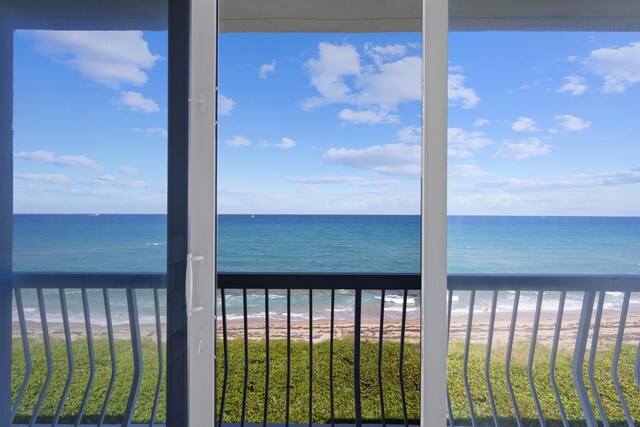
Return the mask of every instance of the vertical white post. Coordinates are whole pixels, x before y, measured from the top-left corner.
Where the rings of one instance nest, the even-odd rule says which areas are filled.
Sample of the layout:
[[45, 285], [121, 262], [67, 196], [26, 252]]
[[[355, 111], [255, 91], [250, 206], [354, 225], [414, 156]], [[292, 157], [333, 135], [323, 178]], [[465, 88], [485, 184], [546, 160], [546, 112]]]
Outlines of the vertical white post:
[[194, 427], [215, 426], [215, 337], [216, 279], [216, 159], [217, 55], [217, 0], [191, 0], [191, 17], [189, 75], [189, 181], [189, 251], [192, 257], [188, 258], [187, 297], [188, 331], [188, 396], [189, 426]]
[[447, 267], [446, 251], [447, 247], [447, 139], [448, 33], [448, 0], [422, 0], [423, 65], [423, 116], [422, 139], [422, 212], [421, 307], [421, 427], [444, 427], [446, 423], [446, 408], [447, 318], [446, 313]]

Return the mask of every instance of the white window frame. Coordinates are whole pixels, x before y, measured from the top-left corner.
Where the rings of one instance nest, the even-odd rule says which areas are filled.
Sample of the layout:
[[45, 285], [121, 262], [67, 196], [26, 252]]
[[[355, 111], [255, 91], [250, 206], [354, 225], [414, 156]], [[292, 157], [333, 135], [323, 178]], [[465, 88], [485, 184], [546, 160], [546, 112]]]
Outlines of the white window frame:
[[[217, 50], [218, 0], [191, 0], [190, 60], [189, 169], [189, 243], [191, 279], [186, 285], [188, 296], [188, 356], [189, 426], [213, 426], [216, 420], [215, 373], [216, 243], [216, 134]], [[422, 179], [421, 294], [421, 426], [445, 427], [447, 336], [446, 298], [447, 280], [446, 252], [447, 90], [448, 55], [447, 46], [448, 20], [448, 0], [422, 0], [423, 70]]]
[[190, 16], [189, 112], [188, 207], [189, 224], [186, 292], [188, 327], [188, 424], [193, 427], [215, 426], [215, 375], [216, 261], [217, 253], [216, 240], [217, 230], [216, 191], [217, 163], [216, 159], [217, 135], [216, 129], [217, 105], [217, 0], [192, 0]]

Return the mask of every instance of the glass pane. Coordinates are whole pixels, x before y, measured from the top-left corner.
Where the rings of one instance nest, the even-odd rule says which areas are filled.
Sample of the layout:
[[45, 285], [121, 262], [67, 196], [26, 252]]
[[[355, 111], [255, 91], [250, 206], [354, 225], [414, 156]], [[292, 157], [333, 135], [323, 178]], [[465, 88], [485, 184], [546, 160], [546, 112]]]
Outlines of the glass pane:
[[[222, 2], [219, 33], [218, 270], [235, 274], [219, 278], [218, 337], [218, 406], [224, 422], [276, 423], [376, 423], [404, 423], [405, 410], [408, 424], [420, 423], [420, 315], [421, 41], [419, 8], [414, 8], [415, 23], [391, 32], [375, 32], [379, 24], [368, 12], [388, 18], [375, 1], [364, 3], [331, 20], [320, 2], [302, 11], [272, 9], [266, 20], [270, 32], [254, 32], [253, 28], [264, 28], [259, 16], [236, 14], [232, 2]], [[244, 375], [246, 360], [254, 386], [245, 392], [233, 384], [233, 375]], [[248, 337], [248, 360], [243, 352], [243, 337]], [[374, 283], [368, 274], [388, 274]], [[296, 19], [279, 21], [273, 17], [296, 15]], [[231, 288], [226, 277], [235, 278]], [[353, 19], [352, 24], [336, 24]]]
[[[521, 423], [517, 418], [561, 425], [579, 419], [622, 424], [639, 417], [637, 379], [616, 372], [631, 372], [638, 362], [637, 324], [640, 317], [640, 187], [637, 106], [640, 101], [637, 60], [639, 32], [486, 32], [450, 33], [449, 107], [448, 266], [450, 281], [458, 286], [452, 291], [449, 354], [449, 383], [454, 421], [468, 420], [471, 413], [465, 396], [453, 393], [456, 388], [470, 390], [477, 419], [493, 419], [495, 408], [502, 424]], [[470, 368], [485, 363], [491, 368], [487, 376], [493, 384], [494, 401], [487, 391], [484, 372]], [[468, 360], [470, 386], [465, 385], [465, 356]]]
[[167, 10], [163, 2], [124, 8], [110, 2], [68, 2], [52, 3], [43, 9], [32, 2], [23, 2], [14, 8], [11, 69], [0, 71], [12, 73], [13, 179], [13, 269], [14, 273], [12, 395], [15, 424], [94, 424], [166, 423], [165, 375], [167, 238], [167, 171], [168, 51]]

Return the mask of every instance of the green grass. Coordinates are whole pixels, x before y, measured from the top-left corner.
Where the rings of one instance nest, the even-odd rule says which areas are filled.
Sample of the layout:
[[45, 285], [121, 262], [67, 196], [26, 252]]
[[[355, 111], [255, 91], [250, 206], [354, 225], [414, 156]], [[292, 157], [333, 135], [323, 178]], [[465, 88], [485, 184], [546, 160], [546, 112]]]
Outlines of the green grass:
[[[351, 423], [354, 419], [353, 354], [353, 340], [337, 340], [334, 349], [335, 422]], [[290, 419], [292, 423], [308, 423], [309, 368], [308, 342], [292, 342]], [[286, 341], [271, 340], [268, 421], [282, 424], [285, 420], [286, 386]], [[249, 345], [249, 373], [246, 422], [261, 423], [263, 418], [265, 378], [265, 341], [251, 341]], [[363, 342], [361, 350], [362, 413], [364, 422], [377, 422], [381, 418], [377, 373], [377, 342]], [[386, 417], [389, 423], [401, 423], [403, 418], [398, 370], [399, 343], [389, 342], [383, 346], [382, 368]], [[329, 377], [329, 342], [314, 344], [313, 423], [326, 423], [330, 422]], [[116, 341], [118, 372], [106, 419], [106, 423], [120, 423], [127, 402], [133, 369], [130, 341]], [[229, 345], [229, 383], [224, 415], [225, 421], [238, 422], [241, 416], [244, 381], [244, 349], [242, 340], [230, 340]], [[94, 341], [97, 370], [82, 422], [95, 423], [99, 418], [111, 374], [108, 344], [103, 338]], [[528, 343], [517, 343], [512, 360], [511, 377], [518, 405], [526, 425], [539, 425], [526, 374]], [[613, 348], [606, 345], [599, 349], [596, 371], [597, 382], [609, 420], [615, 425], [627, 425], [610, 376]], [[72, 423], [78, 413], [89, 376], [89, 366], [85, 340], [73, 342], [75, 369], [72, 385], [62, 413], [61, 422]], [[469, 364], [469, 378], [476, 415], [484, 424], [492, 424], [493, 420], [484, 381], [484, 345], [471, 345]], [[140, 394], [134, 414], [134, 422], [149, 422], [158, 373], [156, 344], [143, 341], [144, 370]], [[40, 412], [39, 422], [50, 422], [55, 413], [68, 375], [66, 352], [64, 341], [54, 340], [52, 344], [54, 367], [51, 383]], [[549, 426], [562, 425], [549, 379], [549, 347], [539, 346], [534, 371], [534, 379], [544, 415]], [[454, 414], [458, 424], [470, 423], [462, 376], [463, 343], [454, 343], [449, 350], [449, 383]], [[46, 375], [43, 341], [31, 340], [33, 369], [30, 381], [15, 421], [22, 424], [29, 421]], [[571, 373], [572, 351], [559, 351], [556, 369], [556, 376], [567, 415], [572, 425], [584, 424]], [[409, 422], [417, 423], [419, 416], [420, 383], [419, 372], [419, 345], [407, 344], [405, 350], [404, 381]], [[504, 347], [497, 346], [492, 354], [491, 381], [502, 425], [514, 425], [514, 416], [504, 376]], [[624, 345], [620, 366], [621, 384], [634, 419], [640, 421], [640, 397], [633, 375], [636, 347]], [[15, 398], [24, 376], [25, 367], [20, 340], [14, 340], [12, 390]], [[163, 424], [166, 407], [164, 383], [160, 395], [156, 421]], [[218, 392], [222, 389], [223, 370], [218, 366]]]

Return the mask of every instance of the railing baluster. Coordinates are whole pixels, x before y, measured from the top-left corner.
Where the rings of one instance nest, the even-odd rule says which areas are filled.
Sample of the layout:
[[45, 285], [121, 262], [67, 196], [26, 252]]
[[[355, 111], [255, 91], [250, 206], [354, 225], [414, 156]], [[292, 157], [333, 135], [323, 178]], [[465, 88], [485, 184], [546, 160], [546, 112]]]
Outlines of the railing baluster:
[[221, 301], [222, 323], [224, 358], [224, 368], [222, 392], [219, 419], [219, 427], [222, 427], [228, 382], [228, 377], [229, 367], [227, 327], [226, 303], [225, 292], [225, 288], [220, 288]]
[[557, 353], [559, 345], [559, 341], [566, 297], [566, 291], [562, 291], [560, 295], [554, 335], [550, 360], [550, 380], [564, 427], [569, 427], [569, 423], [566, 414], [557, 385], [555, 374], [555, 369], [557, 357]]
[[408, 425], [408, 421], [406, 401], [405, 393], [404, 380], [403, 370], [404, 356], [404, 346], [405, 336], [406, 318], [407, 304], [408, 290], [404, 290], [403, 303], [402, 317], [401, 330], [400, 347], [399, 362], [399, 376], [401, 392], [402, 407], [403, 411], [404, 426], [407, 427]]
[[486, 351], [484, 368], [485, 374], [485, 381], [495, 426], [497, 427], [500, 425], [490, 378], [490, 363], [492, 352], [492, 345], [495, 322], [497, 304], [498, 294], [498, 290], [493, 292], [491, 307]]
[[244, 385], [243, 390], [242, 409], [240, 426], [244, 427], [245, 423], [247, 402], [248, 384], [249, 363], [248, 344], [248, 320], [247, 297], [247, 290], [246, 287], [243, 291], [243, 313], [244, 335]]
[[286, 400], [285, 421], [285, 425], [289, 427], [290, 421], [290, 403], [291, 369], [291, 290], [287, 288], [287, 373]]
[[36, 290], [38, 302], [38, 306], [40, 313], [41, 324], [43, 333], [43, 340], [46, 358], [47, 372], [45, 380], [40, 393], [29, 424], [30, 427], [34, 425], [37, 419], [52, 377], [53, 363], [52, 359], [50, 341], [47, 318], [46, 315], [46, 308], [42, 288]]
[[[449, 289], [448, 294], [448, 298], [447, 321], [447, 351], [448, 349], [449, 341], [451, 326], [452, 304], [453, 298], [453, 291]], [[449, 418], [449, 427], [455, 427], [455, 425], [452, 407], [450, 393], [448, 385], [448, 380], [447, 383], [447, 407]]]
[[65, 340], [68, 365], [68, 373], [64, 388], [55, 414], [53, 419], [52, 426], [56, 426], [57, 425], [67, 397], [70, 388], [74, 373], [74, 362], [73, 353], [69, 323], [67, 303], [66, 300], [66, 294], [64, 289], [59, 289], [59, 295]]
[[266, 336], [265, 347], [265, 360], [266, 363], [265, 368], [265, 381], [264, 404], [263, 427], [267, 427], [268, 409], [269, 383], [270, 363], [270, 357], [269, 334], [269, 296], [268, 289], [265, 289], [265, 332]]
[[85, 390], [83, 398], [75, 424], [75, 427], [78, 427], [81, 423], [86, 407], [91, 390], [95, 374], [95, 360], [93, 348], [93, 343], [91, 321], [87, 293], [87, 289], [83, 288], [81, 291], [83, 309], [87, 339], [87, 347], [90, 365], [89, 379]]
[[572, 365], [572, 370], [574, 383], [582, 409], [585, 421], [589, 427], [598, 425], [588, 396], [584, 379], [583, 367], [592, 314], [593, 307], [595, 296], [595, 292], [585, 292], [580, 317], [580, 321], [577, 334], [573, 360]]
[[535, 407], [541, 427], [546, 427], [546, 422], [542, 410], [536, 389], [533, 376], [533, 368], [535, 356], [535, 351], [537, 342], [537, 338], [540, 320], [541, 310], [544, 292], [542, 291], [538, 291], [536, 306], [534, 317], [534, 321], [531, 339], [527, 368], [527, 374], [532, 395]]
[[109, 293], [108, 289], [103, 289], [103, 297], [105, 310], [105, 314], [107, 326], [108, 338], [110, 355], [111, 365], [111, 375], [104, 402], [99, 420], [98, 427], [102, 426], [104, 422], [113, 388], [114, 386], [117, 373], [117, 364], [114, 341], [113, 325], [111, 311]]
[[361, 316], [362, 294], [362, 290], [356, 290], [355, 293], [355, 312], [354, 314], [355, 318], [354, 357], [354, 389], [355, 411], [355, 423], [357, 427], [361, 427], [362, 423], [361, 400], [360, 364], [361, 360], [360, 342], [361, 338]]
[[25, 393], [29, 381], [31, 376], [32, 368], [31, 354], [26, 325], [21, 289], [18, 288], [14, 289], [19, 322], [20, 327], [22, 344], [25, 361], [25, 375], [13, 405], [11, 413], [11, 419], [13, 420], [19, 408]]
[[158, 289], [153, 289], [156, 330], [156, 334], [158, 355], [158, 377], [155, 392], [152, 409], [149, 426], [152, 427], [155, 423], [155, 421], [158, 403], [162, 382], [164, 365], [163, 356], [162, 333]]
[[515, 292], [508, 341], [505, 359], [505, 376], [511, 402], [518, 427], [522, 427], [523, 425], [521, 417], [513, 389], [510, 372], [511, 357], [513, 346], [515, 331], [517, 320], [517, 315], [519, 306], [520, 292], [519, 290]]
[[384, 318], [385, 296], [385, 289], [381, 289], [380, 321], [379, 330], [378, 355], [378, 374], [379, 390], [381, 414], [381, 419], [382, 427], [386, 427], [386, 422], [384, 405], [383, 388], [382, 365], [383, 342], [384, 330]]
[[473, 319], [473, 312], [475, 304], [475, 300], [476, 290], [470, 292], [469, 310], [468, 315], [466, 335], [464, 347], [463, 364], [463, 379], [465, 388], [465, 392], [470, 413], [471, 422], [473, 427], [477, 427], [477, 422], [474, 409], [471, 392], [469, 385], [468, 374], [468, 363], [471, 334]]
[[309, 388], [308, 411], [309, 419], [308, 421], [309, 427], [312, 427], [313, 411], [312, 407], [313, 403], [313, 290], [309, 288], [309, 326], [310, 330], [309, 337]]
[[329, 377], [330, 389], [330, 406], [331, 426], [335, 427], [334, 397], [333, 365], [334, 347], [334, 329], [335, 307], [335, 289], [331, 289], [331, 294], [330, 333]]
[[634, 374], [636, 381], [637, 386], [639, 391], [640, 391], [640, 339], [639, 342], [637, 352], [634, 369]]
[[625, 398], [623, 394], [619, 380], [618, 373], [619, 361], [621, 353], [628, 310], [631, 293], [628, 291], [624, 293], [623, 303], [621, 311], [618, 332], [616, 341], [611, 373], [615, 388], [626, 419], [629, 426], [635, 426], [633, 419], [631, 415]]
[[123, 419], [123, 425], [127, 427], [131, 425], [140, 389], [141, 381], [143, 373], [142, 352], [138, 311], [136, 289], [131, 288], [126, 290], [131, 339], [134, 366], [132, 384]]
[[609, 423], [604, 410], [603, 405], [597, 386], [595, 379], [595, 364], [602, 316], [604, 303], [606, 294], [605, 292], [600, 292], [599, 295], [595, 321], [594, 323], [592, 339], [588, 365], [588, 374], [592, 392], [604, 427], [609, 427]]

